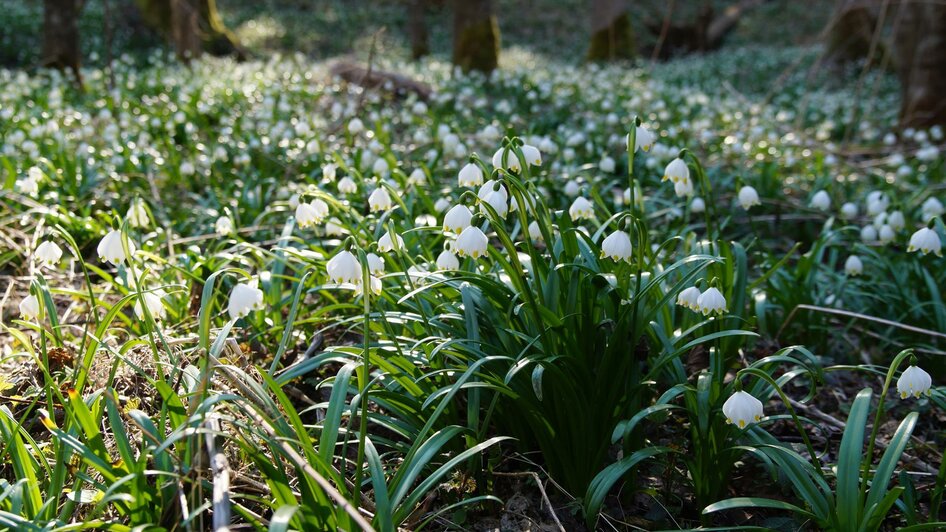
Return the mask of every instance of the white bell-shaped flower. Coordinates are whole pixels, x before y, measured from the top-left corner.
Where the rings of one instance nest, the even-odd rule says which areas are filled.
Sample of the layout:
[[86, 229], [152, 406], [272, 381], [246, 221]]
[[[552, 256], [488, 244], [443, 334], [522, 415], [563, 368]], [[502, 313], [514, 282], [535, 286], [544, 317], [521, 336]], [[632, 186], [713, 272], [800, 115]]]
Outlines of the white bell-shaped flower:
[[535, 146], [528, 144], [523, 144], [521, 147], [522, 154], [527, 164], [534, 166], [541, 166], [542, 164], [541, 152]]
[[342, 236], [347, 233], [346, 229], [342, 226], [340, 221], [336, 218], [331, 218], [326, 221], [324, 228], [325, 234], [328, 236]]
[[[167, 294], [162, 290], [157, 290], [142, 293], [141, 296], [149, 313], [155, 321], [163, 321], [166, 316], [166, 310], [162, 302], [162, 298]], [[145, 320], [145, 315], [144, 310], [141, 304], [141, 300], [135, 302], [134, 311], [139, 320]]]
[[754, 187], [748, 186], [743, 186], [738, 192], [738, 201], [744, 210], [749, 210], [752, 206], [757, 206], [761, 204], [758, 193]]
[[861, 275], [863, 271], [863, 264], [859, 256], [855, 255], [851, 255], [846, 259], [844, 267], [846, 275], [853, 276]]
[[444, 217], [443, 228], [444, 232], [450, 232], [458, 234], [466, 228], [470, 226], [473, 215], [469, 208], [464, 205], [456, 205], [448, 211]]
[[[379, 278], [369, 274], [369, 288], [370, 292], [374, 295], [380, 295], [382, 291], [383, 286], [381, 281]], [[359, 295], [363, 294], [364, 284], [360, 279], [355, 285], [354, 292], [355, 290], [355, 295]]]
[[323, 181], [330, 182], [335, 181], [337, 174], [337, 165], [333, 163], [329, 163], [322, 167], [322, 177]]
[[374, 253], [370, 253], [365, 257], [367, 258], [369, 273], [372, 275], [383, 275], [385, 271], [385, 261], [383, 257], [381, 257]]
[[543, 236], [539, 224], [534, 220], [529, 223], [528, 230], [529, 236], [532, 240], [537, 242], [543, 240]]
[[[635, 144], [634, 151], [638, 151], [642, 150], [648, 153], [653, 146], [656, 139], [653, 133], [643, 126], [636, 126]], [[625, 144], [629, 144], [629, 135], [627, 135], [625, 139]]]
[[715, 287], [710, 287], [700, 295], [697, 301], [697, 308], [703, 315], [718, 314], [720, 315], [725, 313], [727, 309], [726, 307], [727, 303], [725, 298], [721, 292]]
[[469, 226], [462, 231], [455, 242], [454, 248], [457, 255], [461, 257], [469, 257], [476, 259], [487, 254], [488, 239], [481, 229], [475, 226]]
[[674, 182], [674, 190], [677, 197], [686, 197], [694, 195], [694, 186], [692, 180], [688, 177], [685, 179]]
[[357, 284], [362, 277], [362, 268], [354, 254], [344, 249], [327, 262], [326, 267], [328, 276], [334, 283], [339, 284], [348, 283]]
[[669, 180], [674, 183], [681, 181], [690, 179], [689, 169], [685, 162], [679, 158], [675, 158], [666, 167], [662, 180], [663, 181]]
[[221, 216], [215, 221], [214, 228], [216, 233], [223, 236], [228, 235], [234, 233], [235, 230], [233, 222], [229, 217], [225, 216]]
[[942, 217], [946, 210], [941, 202], [935, 197], [930, 197], [921, 205], [922, 217], [923, 222], [925, 223], [935, 217]]
[[60, 260], [63, 253], [60, 247], [55, 243], [51, 241], [44, 241], [35, 249], [35, 257], [39, 262], [41, 267], [51, 268], [56, 266]]
[[37, 297], [31, 294], [24, 298], [19, 304], [19, 312], [22, 319], [27, 320], [34, 320], [40, 315], [40, 303]]
[[300, 203], [295, 210], [295, 216], [298, 226], [303, 229], [321, 222], [321, 218], [316, 209], [311, 203]]
[[932, 383], [931, 376], [925, 371], [917, 366], [911, 365], [903, 372], [897, 382], [897, 389], [902, 400], [910, 396], [918, 398], [922, 395], [930, 395], [930, 390]]
[[[110, 230], [97, 246], [97, 251], [100, 258], [117, 266], [126, 260], [127, 257], [122, 242], [122, 233], [118, 230]], [[129, 254], [134, 255], [136, 248], [134, 243], [129, 239], [127, 243]]]
[[616, 168], [616, 163], [614, 159], [608, 156], [604, 156], [599, 163], [599, 168], [602, 172], [607, 173], [613, 173]]
[[450, 208], [451, 202], [449, 199], [441, 197], [435, 202], [434, 206], [434, 210], [439, 213], [439, 212], [443, 212], [449, 208]]
[[858, 208], [856, 204], [851, 202], [847, 202], [842, 205], [841, 210], [841, 217], [847, 220], [850, 220], [857, 217], [858, 213]]
[[567, 196], [572, 197], [577, 196], [580, 192], [580, 185], [576, 180], [572, 179], [567, 182], [564, 188], [564, 192]]
[[412, 185], [417, 186], [423, 185], [426, 181], [426, 175], [422, 169], [418, 168], [412, 171], [408, 178], [408, 184]]
[[228, 313], [231, 319], [237, 319], [248, 315], [251, 311], [263, 309], [263, 292], [258, 287], [258, 281], [254, 279], [248, 282], [236, 284], [230, 294], [228, 305]]
[[726, 400], [722, 409], [728, 423], [736, 425], [741, 429], [746, 428], [750, 424], [759, 422], [763, 415], [763, 406], [762, 402], [747, 392], [741, 390], [736, 392]]
[[568, 210], [570, 218], [574, 221], [580, 220], [582, 219], [589, 220], [594, 218], [594, 206], [590, 201], [585, 198], [580, 196], [581, 197], [576, 198]]
[[484, 177], [483, 173], [479, 166], [473, 163], [468, 163], [462, 167], [458, 175], [458, 182], [460, 187], [472, 187], [482, 185]]
[[602, 241], [601, 248], [601, 258], [606, 257], [616, 262], [623, 260], [627, 262], [631, 262], [632, 252], [632, 246], [630, 236], [625, 231], [617, 230], [612, 233]]
[[347, 126], [349, 133], [353, 135], [357, 135], [362, 132], [365, 128], [364, 124], [361, 119], [356, 117], [350, 120]]
[[444, 270], [455, 270], [459, 268], [459, 261], [456, 255], [449, 250], [444, 249], [438, 256], [436, 263], [438, 268]]
[[126, 214], [126, 218], [132, 227], [143, 228], [149, 226], [149, 218], [147, 208], [142, 200], [134, 200], [130, 206]]
[[705, 212], [706, 207], [705, 202], [701, 197], [695, 197], [690, 201], [690, 206], [691, 212], [697, 214]]
[[356, 193], [358, 189], [357, 185], [351, 177], [346, 176], [339, 180], [337, 187], [340, 194], [351, 194]]
[[521, 169], [521, 164], [515, 152], [511, 149], [500, 148], [500, 149], [495, 152], [492, 158], [492, 165], [496, 168], [501, 168], [517, 174]]
[[896, 233], [904, 229], [906, 225], [905, 217], [903, 212], [898, 210], [891, 213], [887, 218], [887, 223]]
[[820, 190], [814, 194], [811, 200], [811, 205], [812, 207], [821, 211], [826, 211], [830, 208], [831, 202], [831, 198], [825, 190]]
[[389, 210], [392, 206], [392, 200], [386, 188], [380, 186], [371, 193], [368, 199], [369, 207], [371, 212], [376, 212]]
[[928, 227], [924, 227], [917, 231], [911, 236], [907, 250], [909, 252], [914, 252], [918, 251], [924, 254], [933, 253], [938, 256], [941, 256], [942, 243], [938, 234], [932, 229]]
[[373, 173], [378, 176], [385, 176], [389, 173], [390, 169], [389, 164], [386, 159], [382, 158], [378, 158], [373, 164], [372, 169]]
[[861, 228], [860, 237], [863, 242], [868, 243], [872, 243], [878, 241], [878, 232], [876, 228], [872, 225], [867, 225]]
[[404, 249], [404, 242], [400, 235], [393, 233], [388, 230], [378, 241], [378, 250], [385, 253], [396, 249]]
[[[504, 187], [500, 186], [497, 190], [488, 191], [483, 199], [484, 202], [489, 204], [496, 212], [500, 218], [505, 218], [509, 210], [507, 199], [507, 193]], [[480, 207], [480, 212], [486, 213], [487, 211], [482, 204]]]
[[699, 288], [695, 287], [689, 287], [683, 290], [678, 294], [677, 305], [681, 306], [694, 311], [698, 311], [698, 304], [699, 298], [702, 293]]

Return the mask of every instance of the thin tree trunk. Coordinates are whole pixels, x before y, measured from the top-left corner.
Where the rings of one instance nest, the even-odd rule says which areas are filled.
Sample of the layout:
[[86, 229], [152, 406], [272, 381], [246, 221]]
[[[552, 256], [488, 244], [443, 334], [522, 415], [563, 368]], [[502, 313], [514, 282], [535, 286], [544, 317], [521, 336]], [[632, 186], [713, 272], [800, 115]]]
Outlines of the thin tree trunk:
[[174, 48], [179, 57], [185, 60], [196, 57], [205, 52], [215, 55], [235, 55], [241, 59], [246, 56], [232, 33], [224, 26], [217, 10], [215, 0], [135, 0], [145, 22], [163, 35]]
[[80, 70], [81, 58], [77, 21], [81, 8], [77, 0], [44, 0], [44, 26], [43, 45], [41, 62], [43, 66], [71, 70], [75, 76], [77, 82], [81, 87], [82, 83]]
[[895, 52], [898, 74], [901, 84], [902, 101], [900, 111], [900, 127], [926, 128], [939, 124], [946, 124], [946, 74], [946, 29], [946, 4], [919, 0], [911, 0], [900, 5], [902, 20], [897, 25], [895, 35]]
[[429, 54], [429, 49], [428, 34], [426, 22], [426, 8], [427, 0], [408, 0], [408, 12], [409, 32], [411, 44], [411, 50], [412, 58], [416, 60]]
[[635, 42], [628, 12], [628, 8], [625, 0], [592, 0], [590, 9], [592, 34], [591, 42], [588, 53], [588, 61], [608, 61], [626, 59], [630, 59], [636, 56]]
[[[880, 7], [878, 0], [838, 0], [834, 13], [826, 29], [826, 41], [823, 62], [830, 65], [840, 65], [869, 57], [876, 29]], [[876, 63], [880, 63], [883, 56], [883, 50], [872, 59]]]
[[487, 72], [494, 70], [498, 64], [500, 41], [500, 34], [492, 0], [453, 0], [454, 16], [453, 63], [461, 67], [464, 71], [475, 70]]

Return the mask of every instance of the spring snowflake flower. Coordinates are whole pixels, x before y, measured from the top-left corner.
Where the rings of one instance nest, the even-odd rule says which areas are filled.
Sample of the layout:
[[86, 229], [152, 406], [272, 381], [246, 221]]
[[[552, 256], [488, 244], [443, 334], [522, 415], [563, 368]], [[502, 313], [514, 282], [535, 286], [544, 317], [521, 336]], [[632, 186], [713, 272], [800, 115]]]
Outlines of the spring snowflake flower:
[[686, 197], [694, 195], [694, 186], [692, 180], [688, 177], [685, 179], [674, 182], [674, 187], [675, 193], [677, 197]]
[[844, 267], [846, 274], [850, 276], [856, 276], [862, 274], [863, 270], [863, 264], [860, 258], [856, 255], [851, 255], [846, 259]]
[[675, 158], [666, 167], [662, 180], [663, 181], [669, 180], [674, 183], [685, 180], [689, 180], [690, 178], [689, 170], [685, 162], [679, 158]]
[[372, 167], [373, 173], [378, 176], [386, 176], [390, 169], [389, 164], [386, 159], [382, 158], [378, 158], [374, 163]]
[[916, 366], [911, 365], [903, 372], [897, 382], [897, 388], [900, 395], [901, 399], [905, 399], [911, 395], [918, 399], [921, 395], [931, 395], [930, 389], [932, 384], [931, 376], [924, 370]]
[[903, 230], [906, 226], [905, 216], [903, 212], [898, 210], [891, 213], [887, 218], [887, 224], [896, 232]]
[[326, 236], [341, 236], [346, 234], [346, 230], [341, 224], [341, 222], [336, 218], [330, 218], [326, 223], [324, 228]]
[[473, 214], [466, 205], [456, 205], [448, 211], [444, 217], [443, 228], [444, 232], [452, 232], [458, 234], [466, 228], [470, 226]]
[[183, 161], [179, 167], [179, 171], [182, 176], [193, 176], [196, 172], [196, 168], [194, 164], [189, 161]]
[[436, 263], [438, 268], [444, 270], [455, 270], [459, 268], [459, 261], [456, 255], [449, 250], [444, 249], [438, 256]]
[[580, 192], [580, 186], [576, 180], [569, 180], [566, 184], [564, 188], [564, 192], [567, 196], [572, 197], [577, 196]]
[[[374, 295], [380, 295], [382, 291], [382, 283], [380, 279], [372, 275], [369, 275], [368, 280], [368, 284], [370, 292]], [[363, 295], [364, 285], [363, 281], [359, 280], [355, 285], [354, 292], [355, 290], [355, 295]]]
[[876, 228], [872, 225], [867, 225], [862, 228], [860, 232], [860, 237], [863, 242], [868, 243], [876, 242], [878, 239], [878, 232]]
[[216, 233], [222, 236], [228, 235], [234, 233], [235, 230], [233, 222], [229, 217], [225, 216], [220, 216], [215, 222], [214, 227]]
[[475, 163], [468, 163], [462, 167], [458, 175], [458, 182], [460, 187], [471, 187], [478, 186], [483, 184], [483, 172]]
[[385, 262], [384, 258], [377, 255], [373, 253], [369, 253], [366, 258], [367, 258], [369, 273], [373, 275], [383, 275], [385, 271]]
[[386, 188], [380, 186], [371, 193], [368, 199], [369, 207], [371, 212], [376, 212], [389, 210], [392, 206], [392, 200]]
[[35, 249], [35, 257], [40, 263], [41, 267], [50, 268], [55, 267], [61, 258], [63, 253], [60, 247], [55, 243], [51, 241], [44, 241]]
[[827, 192], [822, 189], [814, 194], [811, 200], [811, 206], [821, 211], [827, 211], [830, 207], [831, 203], [831, 199]]
[[924, 255], [931, 252], [938, 256], [941, 256], [942, 243], [938, 234], [932, 229], [928, 227], [924, 227], [915, 232], [910, 239], [907, 251], [910, 252], [921, 251]]
[[[648, 153], [653, 146], [655, 141], [655, 135], [643, 126], [636, 126], [635, 144], [634, 151], [638, 151], [642, 150]], [[625, 144], [629, 144], [629, 135], [626, 135]]]
[[131, 226], [139, 228], [147, 227], [150, 221], [146, 207], [142, 200], [135, 200], [130, 206], [126, 214], [126, 218]]
[[418, 168], [411, 172], [408, 179], [408, 184], [412, 185], [417, 186], [423, 185], [426, 181], [426, 175], [422, 169]]
[[883, 224], [880, 228], [878, 232], [878, 237], [881, 244], [887, 244], [894, 240], [895, 236], [895, 233], [892, 227], [888, 224]]
[[[157, 290], [153, 292], [145, 292], [141, 294], [141, 299], [143, 299], [147, 310], [155, 321], [163, 321], [166, 316], [166, 310], [162, 302], [162, 298], [167, 294], [162, 290]], [[134, 311], [139, 320], [145, 320], [144, 310], [142, 307], [141, 300], [135, 302]]]
[[476, 226], [469, 226], [462, 231], [455, 242], [455, 246], [456, 254], [461, 257], [469, 257], [476, 259], [487, 254], [488, 239], [484, 233]]
[[36, 319], [40, 313], [40, 304], [38, 298], [34, 295], [31, 294], [24, 298], [19, 304], [19, 312], [21, 317], [25, 320], [31, 321]]
[[351, 194], [356, 193], [358, 189], [357, 185], [353, 179], [347, 176], [346, 176], [339, 180], [337, 187], [340, 194]]
[[691, 201], [690, 206], [691, 212], [699, 214], [705, 212], [706, 205], [704, 200], [700, 197], [694, 197]]
[[378, 250], [382, 252], [388, 252], [397, 249], [404, 249], [404, 242], [400, 235], [394, 233], [392, 238], [392, 232], [386, 232], [378, 241]]
[[757, 190], [750, 186], [743, 186], [738, 192], [738, 201], [744, 210], [749, 210], [751, 207], [761, 205], [760, 199]]
[[575, 221], [582, 219], [589, 220], [594, 218], [594, 206], [590, 201], [583, 197], [579, 197], [574, 200], [568, 211], [571, 219]]
[[601, 244], [601, 257], [607, 257], [616, 262], [622, 260], [630, 263], [632, 254], [632, 246], [630, 236], [625, 231], [617, 230], [610, 234]]
[[443, 198], [438, 199], [434, 206], [434, 210], [437, 212], [442, 212], [446, 210], [450, 207], [451, 203], [449, 199], [441, 197]]
[[337, 164], [332, 163], [325, 165], [322, 169], [322, 177], [323, 181], [330, 182], [334, 182], [336, 178], [337, 174]]
[[676, 304], [697, 312], [699, 310], [698, 303], [701, 292], [697, 287], [689, 287], [679, 292]]
[[[295, 213], [295, 217], [299, 227], [303, 229], [316, 224], [320, 223], [324, 214], [321, 214], [314, 204], [314, 202], [310, 203], [300, 203], [296, 208]], [[326, 214], [327, 212], [327, 204], [326, 206]]]
[[528, 144], [524, 144], [521, 148], [522, 153], [525, 160], [527, 164], [534, 166], [541, 166], [542, 164], [541, 152], [535, 146]]
[[248, 315], [251, 311], [263, 309], [263, 292], [258, 287], [258, 282], [256, 278], [246, 283], [239, 283], [235, 285], [230, 294], [228, 305], [228, 313], [230, 318], [234, 320]]
[[357, 117], [350, 120], [347, 125], [347, 128], [350, 134], [357, 135], [362, 132], [365, 128], [364, 123]]
[[935, 217], [942, 217], [946, 210], [941, 202], [936, 197], [930, 197], [921, 205], [922, 217], [924, 223]]
[[[97, 247], [97, 251], [100, 258], [117, 266], [123, 262], [127, 257], [122, 242], [122, 236], [120, 230], [111, 230], [100, 242]], [[128, 248], [129, 254], [133, 255], [136, 250], [134, 243], [128, 239]]]
[[750, 424], [759, 422], [763, 415], [763, 406], [762, 402], [747, 392], [741, 390], [734, 393], [731, 397], [727, 399], [723, 406], [723, 412], [726, 417], [727, 423], [736, 425], [741, 429], [746, 428]]
[[890, 200], [886, 195], [879, 191], [871, 191], [867, 197], [867, 211], [869, 216], [875, 216], [886, 211], [889, 206]]
[[704, 315], [716, 314], [720, 315], [726, 312], [726, 307], [727, 303], [722, 293], [716, 287], [710, 287], [697, 298], [697, 309]]
[[842, 218], [849, 220], [857, 217], [858, 213], [858, 208], [856, 204], [851, 202], [847, 202], [842, 205], [841, 210], [841, 214]]
[[326, 263], [327, 272], [330, 279], [337, 284], [347, 283], [356, 284], [362, 279], [362, 268], [354, 254], [344, 249]]
[[534, 241], [538, 242], [544, 239], [541, 229], [537, 221], [534, 220], [529, 223], [528, 229], [529, 237]]
[[614, 159], [608, 156], [604, 156], [599, 163], [599, 168], [602, 172], [609, 173], [613, 173], [616, 168], [616, 163]]

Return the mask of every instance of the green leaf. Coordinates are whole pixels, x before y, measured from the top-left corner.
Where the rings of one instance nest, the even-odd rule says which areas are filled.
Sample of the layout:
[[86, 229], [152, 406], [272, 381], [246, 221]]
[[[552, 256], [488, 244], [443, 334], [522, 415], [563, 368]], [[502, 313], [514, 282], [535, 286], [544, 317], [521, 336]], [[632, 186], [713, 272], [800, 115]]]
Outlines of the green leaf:
[[845, 530], [856, 530], [859, 525], [861, 508], [860, 503], [860, 470], [866, 420], [869, 412], [872, 393], [870, 389], [865, 389], [858, 393], [852, 405], [840, 446], [837, 468], [837, 513], [839, 526]]

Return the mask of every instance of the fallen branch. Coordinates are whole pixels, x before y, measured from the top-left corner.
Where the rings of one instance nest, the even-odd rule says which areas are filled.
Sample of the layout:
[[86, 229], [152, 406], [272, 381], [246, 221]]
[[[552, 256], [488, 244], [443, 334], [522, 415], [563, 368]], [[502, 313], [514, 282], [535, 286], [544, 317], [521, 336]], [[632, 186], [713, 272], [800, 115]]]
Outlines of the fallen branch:
[[427, 84], [394, 72], [379, 70], [362, 66], [348, 60], [342, 60], [332, 65], [330, 71], [333, 76], [337, 76], [349, 83], [360, 86], [366, 89], [385, 89], [395, 93], [413, 93], [423, 100], [429, 100], [433, 92], [432, 88]]

